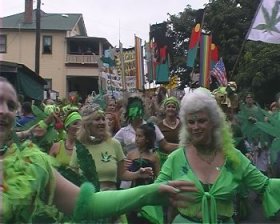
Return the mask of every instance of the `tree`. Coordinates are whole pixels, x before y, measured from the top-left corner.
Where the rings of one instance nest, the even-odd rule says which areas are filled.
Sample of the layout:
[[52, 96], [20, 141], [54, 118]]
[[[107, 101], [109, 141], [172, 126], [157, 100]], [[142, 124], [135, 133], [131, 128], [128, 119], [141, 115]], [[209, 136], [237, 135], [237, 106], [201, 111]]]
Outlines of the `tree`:
[[238, 72], [235, 78], [238, 84], [239, 88], [244, 91], [252, 91], [254, 94], [258, 102], [262, 105], [270, 104], [274, 99], [275, 94], [280, 91], [280, 73], [279, 75], [280, 67], [279, 63], [280, 59], [280, 45], [258, 42], [248, 41], [245, 46], [243, 57], [240, 60]]
[[[260, 104], [264, 105], [270, 103], [273, 99], [275, 94], [280, 91], [279, 85], [280, 81], [279, 67], [278, 65], [280, 57], [280, 45], [260, 43], [262, 42], [243, 41], [249, 29], [260, 1], [236, 0], [212, 0], [205, 8], [203, 31], [212, 33], [213, 41], [219, 48], [219, 55], [222, 56], [229, 76], [232, 80], [237, 82], [238, 88], [241, 94], [248, 90], [253, 92]], [[200, 10], [194, 10], [188, 4], [185, 9], [177, 15], [169, 15], [168, 24], [168, 28], [169, 36], [172, 41], [172, 71], [180, 75], [183, 85], [188, 83], [190, 71], [186, 67], [186, 59], [191, 31], [196, 22], [197, 14]], [[236, 64], [234, 73], [231, 72]], [[244, 45], [244, 49], [242, 51], [242, 45]]]

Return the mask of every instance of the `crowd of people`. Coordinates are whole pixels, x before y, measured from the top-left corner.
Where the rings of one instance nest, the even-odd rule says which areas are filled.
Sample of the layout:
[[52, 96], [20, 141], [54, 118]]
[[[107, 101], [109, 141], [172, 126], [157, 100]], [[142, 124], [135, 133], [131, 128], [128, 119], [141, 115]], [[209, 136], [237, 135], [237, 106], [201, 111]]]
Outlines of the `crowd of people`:
[[8, 223], [27, 222], [50, 223], [61, 222], [116, 223], [232, 223], [237, 220], [236, 213], [242, 214], [249, 190], [257, 192], [257, 199], [262, 201], [266, 217], [276, 217], [280, 207], [280, 182], [279, 178], [280, 156], [280, 94], [277, 95], [269, 110], [262, 109], [254, 100], [252, 93], [247, 94], [243, 102], [234, 103], [233, 91], [220, 90], [212, 92], [202, 87], [188, 90], [182, 98], [171, 96], [161, 86], [159, 94], [145, 96], [136, 94], [119, 99], [108, 96], [100, 98], [90, 97], [81, 104], [72, 101], [62, 104], [50, 100], [40, 104], [28, 102], [19, 103], [15, 89], [6, 79], [0, 77], [0, 165], [1, 185], [0, 222]]

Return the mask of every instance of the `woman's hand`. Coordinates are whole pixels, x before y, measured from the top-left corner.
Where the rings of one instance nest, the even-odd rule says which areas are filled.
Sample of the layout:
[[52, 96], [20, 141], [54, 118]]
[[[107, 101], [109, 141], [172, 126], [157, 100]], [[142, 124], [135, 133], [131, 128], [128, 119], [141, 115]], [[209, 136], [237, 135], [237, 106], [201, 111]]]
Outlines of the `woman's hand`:
[[187, 205], [195, 200], [194, 196], [191, 194], [186, 194], [189, 193], [198, 192], [198, 190], [193, 182], [187, 181], [177, 180], [173, 180], [175, 181], [168, 181], [167, 184], [162, 184], [159, 189], [160, 192], [163, 193], [168, 193], [169, 195], [169, 200], [173, 207], [186, 207]]
[[152, 167], [144, 167], [146, 168], [141, 168], [137, 171], [139, 176], [139, 178], [151, 178], [155, 175], [154, 174]]
[[130, 170], [129, 169], [132, 164], [132, 160], [128, 159], [124, 159], [124, 166], [126, 170]]

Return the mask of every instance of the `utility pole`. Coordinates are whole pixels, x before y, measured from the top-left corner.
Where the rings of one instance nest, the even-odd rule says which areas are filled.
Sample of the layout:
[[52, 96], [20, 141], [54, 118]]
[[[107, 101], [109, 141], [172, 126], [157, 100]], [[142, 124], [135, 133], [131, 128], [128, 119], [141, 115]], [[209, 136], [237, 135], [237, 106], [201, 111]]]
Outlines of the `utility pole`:
[[41, 16], [41, 9], [40, 11], [41, 4], [41, 0], [37, 0], [36, 17], [36, 34], [35, 51], [35, 74], [36, 72], [39, 76], [40, 68], [40, 38], [41, 30], [40, 26]]

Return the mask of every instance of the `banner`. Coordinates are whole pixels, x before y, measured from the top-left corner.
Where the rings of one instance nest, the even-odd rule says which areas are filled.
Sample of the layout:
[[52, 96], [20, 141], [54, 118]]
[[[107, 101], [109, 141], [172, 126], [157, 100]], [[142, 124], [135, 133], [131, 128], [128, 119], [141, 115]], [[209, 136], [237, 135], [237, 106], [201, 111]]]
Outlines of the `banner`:
[[165, 21], [164, 23], [156, 24], [150, 26], [150, 41], [152, 52], [153, 68], [153, 72], [156, 76], [156, 83], [159, 84], [165, 84], [169, 82], [169, 73], [170, 75], [169, 66], [169, 47], [170, 45], [169, 40], [167, 34], [167, 24]]
[[251, 26], [247, 34], [247, 38], [245, 39], [256, 41], [260, 41], [269, 43], [280, 44], [280, 17], [279, 4], [280, 4], [279, 0], [263, 0], [260, 4], [256, 13], [255, 17]]
[[[124, 90], [122, 82], [122, 77], [119, 75], [102, 72], [101, 75], [101, 81], [103, 84], [103, 90], [108, 91], [116, 91], [118, 92]], [[127, 76], [126, 75], [125, 80], [126, 91], [130, 92], [134, 92], [136, 88], [136, 77], [134, 76]]]
[[139, 37], [135, 36], [135, 51], [136, 75], [136, 88], [141, 90], [144, 89], [144, 66], [143, 51], [142, 44], [141, 46], [142, 41]]

